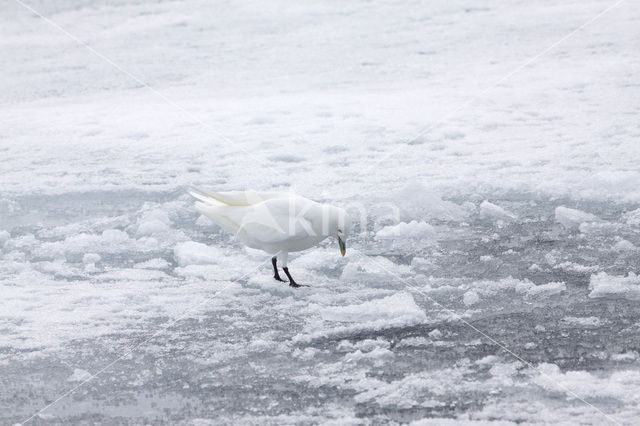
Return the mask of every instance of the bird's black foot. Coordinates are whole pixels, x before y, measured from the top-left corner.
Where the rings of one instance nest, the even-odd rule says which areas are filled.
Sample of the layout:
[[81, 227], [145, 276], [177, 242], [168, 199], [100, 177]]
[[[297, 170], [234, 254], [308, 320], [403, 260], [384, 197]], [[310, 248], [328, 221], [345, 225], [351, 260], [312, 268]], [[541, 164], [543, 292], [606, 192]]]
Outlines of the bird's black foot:
[[294, 280], [289, 272], [288, 267], [284, 267], [283, 269], [285, 273], [289, 279], [289, 284], [291, 287], [298, 288], [303, 286], [308, 287], [308, 285], [301, 285], [295, 282], [295, 280]]
[[287, 282], [281, 278], [278, 271], [277, 266], [277, 259], [275, 255], [273, 258], [272, 256], [272, 263], [274, 270], [274, 279], [281, 282]]

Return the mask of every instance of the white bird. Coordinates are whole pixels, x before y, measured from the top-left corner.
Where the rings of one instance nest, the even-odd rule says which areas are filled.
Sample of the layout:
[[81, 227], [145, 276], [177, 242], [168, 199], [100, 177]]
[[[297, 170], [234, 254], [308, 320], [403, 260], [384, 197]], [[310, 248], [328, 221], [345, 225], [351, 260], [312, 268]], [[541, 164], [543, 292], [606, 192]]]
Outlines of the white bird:
[[239, 241], [248, 247], [261, 250], [273, 255], [272, 260], [275, 280], [283, 281], [278, 273], [277, 260], [281, 262], [283, 269], [289, 280], [289, 286], [300, 287], [291, 276], [287, 266], [288, 253], [305, 250], [316, 245], [328, 237], [337, 238], [342, 257], [346, 252], [346, 239], [351, 227], [351, 220], [344, 209], [326, 204], [321, 204], [303, 197], [289, 193], [248, 191], [210, 192], [191, 186], [190, 194], [199, 200], [195, 204], [196, 210], [210, 219], [226, 231], [234, 234]]

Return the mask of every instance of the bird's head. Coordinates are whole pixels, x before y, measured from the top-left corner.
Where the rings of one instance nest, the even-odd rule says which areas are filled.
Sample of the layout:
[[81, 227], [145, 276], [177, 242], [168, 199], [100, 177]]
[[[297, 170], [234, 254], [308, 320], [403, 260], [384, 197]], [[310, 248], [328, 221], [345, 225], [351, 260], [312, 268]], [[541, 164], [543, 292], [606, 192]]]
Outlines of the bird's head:
[[346, 241], [350, 231], [352, 224], [352, 222], [346, 211], [343, 209], [337, 209], [337, 218], [335, 232], [334, 236], [337, 238], [341, 254], [345, 257], [346, 251]]

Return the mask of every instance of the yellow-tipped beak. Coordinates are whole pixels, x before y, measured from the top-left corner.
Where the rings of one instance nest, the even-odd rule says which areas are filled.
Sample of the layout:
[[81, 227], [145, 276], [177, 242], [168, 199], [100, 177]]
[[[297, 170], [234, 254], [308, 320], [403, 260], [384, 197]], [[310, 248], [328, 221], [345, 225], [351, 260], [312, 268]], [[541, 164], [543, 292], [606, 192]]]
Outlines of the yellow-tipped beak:
[[338, 237], [338, 241], [341, 254], [344, 257], [346, 253], [346, 246], [344, 241], [342, 241], [342, 239]]

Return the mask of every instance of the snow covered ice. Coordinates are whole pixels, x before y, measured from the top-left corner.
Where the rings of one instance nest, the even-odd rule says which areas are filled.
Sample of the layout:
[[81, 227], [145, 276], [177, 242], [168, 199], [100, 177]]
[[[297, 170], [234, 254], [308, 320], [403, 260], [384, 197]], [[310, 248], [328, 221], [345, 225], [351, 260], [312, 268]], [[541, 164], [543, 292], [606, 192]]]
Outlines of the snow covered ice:
[[[640, 11], [632, 1], [453, 2], [291, 2], [24, 1], [78, 40], [11, 0], [0, 10], [0, 424], [48, 424], [378, 424], [410, 422], [417, 424], [635, 424], [640, 416], [640, 168]], [[308, 198], [345, 207], [358, 222], [344, 259], [331, 241], [289, 258], [297, 280], [312, 287], [297, 290], [273, 280], [268, 257], [243, 247], [195, 211], [185, 188], [191, 183], [219, 190], [293, 191]]]

